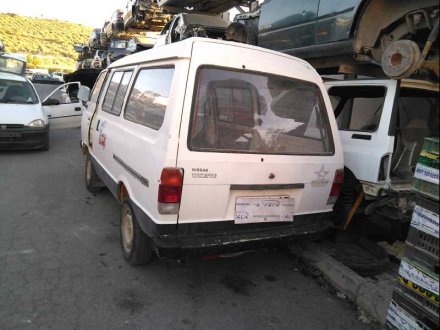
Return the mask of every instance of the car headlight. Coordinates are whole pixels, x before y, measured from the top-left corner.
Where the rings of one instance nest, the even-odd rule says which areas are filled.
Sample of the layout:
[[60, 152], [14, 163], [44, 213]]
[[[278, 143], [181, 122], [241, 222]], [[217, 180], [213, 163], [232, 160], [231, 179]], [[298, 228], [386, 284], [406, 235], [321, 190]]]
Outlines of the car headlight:
[[45, 121], [41, 119], [36, 119], [38, 120], [35, 120], [31, 122], [26, 126], [30, 127], [34, 127], [39, 128], [44, 127], [46, 126]]

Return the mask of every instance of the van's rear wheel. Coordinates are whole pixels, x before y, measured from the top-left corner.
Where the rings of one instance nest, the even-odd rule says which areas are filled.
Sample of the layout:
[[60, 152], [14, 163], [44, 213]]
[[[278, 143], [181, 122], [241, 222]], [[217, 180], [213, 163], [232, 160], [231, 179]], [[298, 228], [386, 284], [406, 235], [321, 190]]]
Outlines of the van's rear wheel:
[[88, 153], [86, 157], [85, 168], [85, 181], [87, 190], [88, 190], [93, 193], [99, 192], [102, 188], [101, 180], [100, 179], [97, 174], [91, 161], [90, 156]]
[[130, 200], [123, 201], [121, 212], [120, 229], [121, 247], [124, 258], [129, 264], [134, 266], [146, 264], [151, 258], [152, 254], [152, 250], [149, 237], [142, 231], [138, 223]]

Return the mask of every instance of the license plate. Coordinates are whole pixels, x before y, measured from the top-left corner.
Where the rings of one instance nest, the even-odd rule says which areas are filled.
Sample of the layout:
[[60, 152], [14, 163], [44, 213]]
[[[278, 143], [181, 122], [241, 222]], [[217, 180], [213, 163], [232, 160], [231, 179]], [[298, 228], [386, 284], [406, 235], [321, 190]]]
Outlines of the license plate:
[[294, 199], [290, 198], [274, 196], [267, 197], [236, 197], [235, 218], [235, 224], [257, 223], [272, 222], [293, 222], [294, 214]]
[[13, 132], [0, 132], [0, 137], [3, 138], [17, 138], [21, 137], [21, 133]]

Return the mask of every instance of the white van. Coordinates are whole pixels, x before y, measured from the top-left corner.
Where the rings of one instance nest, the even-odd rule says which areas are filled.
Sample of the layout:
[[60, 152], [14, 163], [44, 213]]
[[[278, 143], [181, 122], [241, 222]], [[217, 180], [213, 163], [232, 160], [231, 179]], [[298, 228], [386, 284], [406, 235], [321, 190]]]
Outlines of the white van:
[[124, 257], [131, 264], [143, 264], [150, 258], [153, 251], [161, 257], [180, 258], [188, 253], [213, 254], [247, 250], [290, 239], [319, 237], [333, 226], [328, 216], [339, 193], [343, 171], [343, 157], [336, 124], [330, 102], [321, 78], [309, 64], [302, 60], [280, 53], [244, 44], [204, 38], [192, 38], [129, 56], [114, 63], [101, 73], [90, 96], [83, 86], [78, 97], [89, 102], [82, 119], [82, 148], [86, 155], [85, 176], [87, 189], [94, 192], [106, 185], [122, 205], [121, 218], [121, 244]]

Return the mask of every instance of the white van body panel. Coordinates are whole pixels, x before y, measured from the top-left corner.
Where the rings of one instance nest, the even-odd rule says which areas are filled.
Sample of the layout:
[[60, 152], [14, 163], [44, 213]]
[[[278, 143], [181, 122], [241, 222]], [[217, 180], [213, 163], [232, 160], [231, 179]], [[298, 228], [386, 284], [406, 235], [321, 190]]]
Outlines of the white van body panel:
[[90, 141], [92, 141], [95, 130], [90, 128], [92, 118], [95, 114], [97, 109], [98, 104], [104, 91], [103, 84], [107, 74], [107, 70], [103, 70], [99, 75], [92, 90], [90, 92], [89, 98], [82, 115], [81, 120], [81, 140], [82, 148], [88, 148], [90, 144]]
[[[390, 127], [397, 86], [397, 81], [393, 80], [360, 80], [358, 81], [338, 81], [326, 82], [326, 86], [328, 90], [335, 86], [382, 86], [386, 89], [385, 99], [382, 108], [382, 113], [377, 130], [373, 132], [339, 130], [344, 156], [345, 165], [355, 176], [358, 180], [369, 183], [380, 183], [388, 186], [390, 183], [390, 168], [388, 167], [385, 182], [378, 182], [381, 160], [386, 155], [391, 156], [393, 152], [394, 140], [394, 136], [389, 136], [389, 129]], [[355, 134], [367, 137], [369, 140], [358, 139]]]
[[[97, 114], [93, 117], [92, 128], [92, 147], [90, 151], [101, 163], [115, 182], [124, 184], [131, 198], [142, 210], [146, 214], [158, 224], [177, 223], [177, 215], [160, 215], [157, 210], [157, 193], [161, 172], [164, 167], [175, 167], [177, 151], [179, 140], [179, 131], [181, 116], [181, 107], [183, 103], [186, 80], [189, 64], [189, 59], [169, 60], [140, 65], [135, 71], [133, 67], [124, 67], [124, 71], [132, 68], [134, 77], [139, 71], [146, 68], [171, 67], [175, 68], [168, 108], [174, 110], [168, 110], [161, 128], [157, 131], [148, 127], [123, 119], [123, 112], [115, 121], [115, 116], [101, 110], [105, 98], [101, 96]], [[145, 182], [127, 174], [127, 168], [149, 182], [147, 187]], [[105, 147], [99, 141], [105, 136]], [[128, 91], [132, 88], [133, 79], [129, 86]], [[108, 86], [104, 86], [105, 91]]]
[[[237, 196], [283, 196], [293, 198], [295, 206], [294, 213], [298, 215], [332, 211], [333, 205], [326, 205], [336, 170], [343, 168], [343, 161], [340, 142], [338, 136], [333, 136], [335, 151], [334, 156], [305, 156], [269, 155], [205, 152], [190, 151], [187, 146], [191, 108], [197, 69], [202, 65], [210, 65], [241, 70], [260, 72], [269, 72], [273, 74], [312, 82], [320, 87], [327, 108], [332, 109], [321, 78], [306, 62], [281, 55], [274, 59], [274, 53], [257, 48], [248, 49], [236, 43], [231, 43], [226, 47], [210, 43], [196, 42], [194, 46], [191, 62], [188, 85], [183, 113], [177, 167], [183, 168], [185, 174], [181, 205], [179, 215], [179, 223], [203, 221], [222, 221], [234, 219], [235, 202]], [[305, 188], [274, 190], [231, 190], [231, 185], [276, 185], [279, 184], [302, 184]], [[206, 170], [214, 178], [204, 179], [196, 178], [198, 169]], [[326, 184], [312, 187], [312, 181], [317, 180], [320, 174], [325, 176]], [[337, 130], [336, 122], [331, 116], [330, 123], [333, 133]], [[235, 61], [238, 53], [243, 60], [239, 62]], [[270, 174], [274, 174], [275, 179], [269, 179]], [[255, 54], [256, 49], [260, 52]]]

